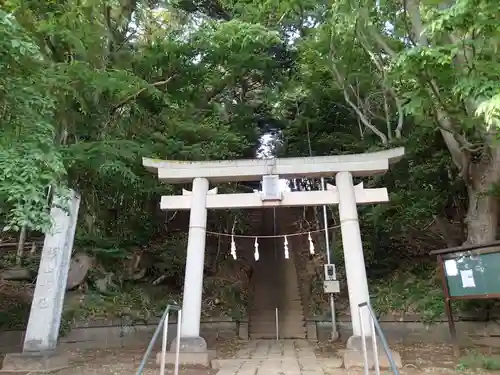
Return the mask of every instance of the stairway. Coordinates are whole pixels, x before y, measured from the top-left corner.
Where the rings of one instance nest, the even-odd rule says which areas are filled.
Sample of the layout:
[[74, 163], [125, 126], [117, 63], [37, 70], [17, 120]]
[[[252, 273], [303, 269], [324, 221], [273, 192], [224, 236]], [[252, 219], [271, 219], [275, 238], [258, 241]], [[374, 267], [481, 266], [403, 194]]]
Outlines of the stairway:
[[293, 339], [306, 338], [306, 331], [303, 307], [299, 289], [298, 280], [294, 257], [290, 255], [290, 259], [284, 259], [283, 254], [281, 260], [283, 263], [283, 280], [287, 280], [283, 285], [281, 296], [281, 308], [279, 311], [280, 338], [289, 339]]
[[[259, 246], [260, 260], [254, 263], [253, 282], [253, 296], [251, 305], [249, 309], [250, 314], [249, 333], [251, 339], [276, 339], [276, 308], [278, 308], [279, 339], [300, 339], [306, 338], [306, 332], [303, 308], [299, 291], [297, 274], [292, 256], [288, 259], [284, 259], [283, 239], [264, 238], [259, 240]], [[265, 209], [262, 218], [261, 234], [266, 235], [273, 235], [276, 229], [279, 234], [279, 227], [275, 227], [273, 209]]]

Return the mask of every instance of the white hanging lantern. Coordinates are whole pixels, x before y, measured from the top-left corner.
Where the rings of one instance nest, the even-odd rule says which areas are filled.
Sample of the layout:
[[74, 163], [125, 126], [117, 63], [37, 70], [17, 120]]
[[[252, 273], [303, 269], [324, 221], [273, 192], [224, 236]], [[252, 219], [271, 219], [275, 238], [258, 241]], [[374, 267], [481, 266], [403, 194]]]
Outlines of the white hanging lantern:
[[315, 253], [314, 243], [313, 243], [310, 232], [308, 234], [309, 247], [309, 251], [311, 255], [314, 255]]
[[254, 257], [255, 261], [258, 261], [259, 259], [259, 246], [257, 236], [255, 239], [254, 246], [255, 250], [254, 253]]
[[285, 259], [289, 259], [289, 252], [288, 245], [287, 236], [284, 236], [284, 249]]
[[237, 258], [236, 252], [236, 248], [234, 239], [234, 235], [232, 235], [231, 238], [231, 254], [234, 260], [238, 259]]

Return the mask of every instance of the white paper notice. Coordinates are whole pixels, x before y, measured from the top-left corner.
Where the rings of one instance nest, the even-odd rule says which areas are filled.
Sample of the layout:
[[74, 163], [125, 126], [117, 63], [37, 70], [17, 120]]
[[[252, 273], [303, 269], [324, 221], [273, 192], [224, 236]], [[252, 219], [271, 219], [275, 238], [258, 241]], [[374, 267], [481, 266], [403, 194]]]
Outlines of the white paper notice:
[[460, 271], [461, 278], [463, 287], [466, 288], [474, 288], [476, 287], [473, 274], [473, 270], [462, 270], [464, 271]]
[[456, 276], [458, 275], [458, 271], [456, 262], [454, 259], [450, 259], [445, 261], [445, 268], [447, 276]]

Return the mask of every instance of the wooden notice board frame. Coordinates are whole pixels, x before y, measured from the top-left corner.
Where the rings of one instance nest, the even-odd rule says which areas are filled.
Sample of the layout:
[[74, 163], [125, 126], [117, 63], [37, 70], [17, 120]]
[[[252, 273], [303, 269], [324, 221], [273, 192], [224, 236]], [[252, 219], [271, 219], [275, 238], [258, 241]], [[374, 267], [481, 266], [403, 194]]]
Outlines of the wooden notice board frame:
[[500, 299], [500, 240], [487, 244], [462, 246], [432, 251], [430, 254], [437, 256], [445, 300], [445, 310], [448, 322], [450, 332], [453, 342], [455, 355], [459, 355], [459, 348], [455, 324], [453, 317], [451, 302], [455, 300], [492, 299]]

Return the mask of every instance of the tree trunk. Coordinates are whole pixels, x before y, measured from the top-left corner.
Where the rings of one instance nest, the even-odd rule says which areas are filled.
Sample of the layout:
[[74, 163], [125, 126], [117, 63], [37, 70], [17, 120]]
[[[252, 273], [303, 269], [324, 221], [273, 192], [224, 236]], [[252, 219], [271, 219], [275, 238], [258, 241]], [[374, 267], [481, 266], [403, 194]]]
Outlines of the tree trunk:
[[469, 200], [469, 206], [465, 222], [467, 227], [467, 244], [477, 244], [488, 243], [496, 240], [499, 212], [497, 198], [486, 194], [485, 190], [478, 191], [470, 186], [468, 190]]
[[468, 186], [468, 195], [469, 201], [467, 214], [465, 222], [467, 229], [467, 244], [479, 244], [488, 243], [496, 240], [497, 236], [499, 209], [498, 199], [491, 191], [495, 184], [499, 184], [500, 170], [500, 150], [496, 146], [491, 152], [490, 157], [483, 159], [481, 165], [475, 165], [470, 174], [470, 182]]
[[16, 258], [16, 266], [21, 266], [22, 264], [22, 260], [24, 252], [24, 248], [26, 239], [27, 231], [27, 226], [23, 225], [21, 229], [21, 230], [17, 247]]

